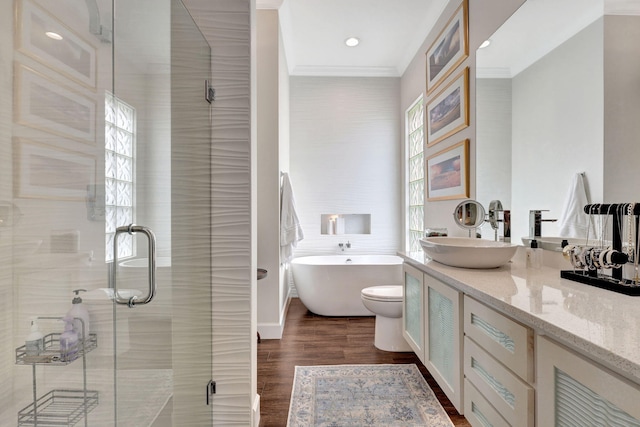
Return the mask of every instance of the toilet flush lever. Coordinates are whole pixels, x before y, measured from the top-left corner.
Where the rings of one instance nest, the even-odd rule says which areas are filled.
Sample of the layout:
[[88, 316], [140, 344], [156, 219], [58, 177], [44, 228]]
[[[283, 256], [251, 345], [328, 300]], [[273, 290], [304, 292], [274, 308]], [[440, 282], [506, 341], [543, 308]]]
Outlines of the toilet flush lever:
[[[131, 224], [127, 226], [117, 227], [114, 238], [114, 247], [112, 271], [114, 294], [115, 301], [119, 304], [127, 305], [132, 309], [134, 306], [147, 304], [152, 301], [155, 296], [157, 290], [157, 286], [155, 278], [156, 266], [156, 240], [153, 231], [147, 227]], [[145, 234], [148, 239], [148, 273], [149, 285], [147, 295], [143, 298], [139, 298], [135, 296], [128, 298], [123, 298], [119, 296], [117, 288], [117, 279], [118, 249], [118, 235], [125, 232], [131, 235], [139, 232]]]

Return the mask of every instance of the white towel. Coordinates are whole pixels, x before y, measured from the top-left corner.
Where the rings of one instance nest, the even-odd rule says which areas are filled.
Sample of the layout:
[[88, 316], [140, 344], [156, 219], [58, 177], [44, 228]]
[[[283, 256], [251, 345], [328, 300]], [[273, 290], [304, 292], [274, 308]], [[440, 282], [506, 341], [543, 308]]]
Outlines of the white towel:
[[288, 173], [282, 173], [281, 201], [280, 220], [280, 236], [281, 258], [281, 263], [285, 263], [290, 261], [293, 255], [293, 248], [297, 247], [297, 242], [303, 239], [304, 235], [296, 212], [293, 192]]
[[574, 177], [565, 201], [562, 212], [559, 219], [559, 237], [585, 238], [594, 236], [593, 229], [590, 229], [589, 215], [584, 212], [584, 206], [590, 203], [586, 191], [584, 181], [584, 175], [578, 172]]

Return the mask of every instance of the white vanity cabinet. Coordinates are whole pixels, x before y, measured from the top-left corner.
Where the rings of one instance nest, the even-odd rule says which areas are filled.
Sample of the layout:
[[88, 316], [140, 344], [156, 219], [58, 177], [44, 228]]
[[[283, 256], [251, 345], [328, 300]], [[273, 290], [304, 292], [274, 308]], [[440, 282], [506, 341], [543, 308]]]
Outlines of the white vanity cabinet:
[[457, 410], [463, 414], [463, 398], [462, 351], [463, 347], [462, 310], [463, 293], [426, 274], [424, 278], [425, 305], [425, 339], [424, 364]]
[[403, 302], [403, 336], [420, 360], [424, 363], [424, 282], [423, 273], [419, 270], [405, 263], [403, 266], [403, 293], [404, 297]]
[[533, 330], [516, 322], [468, 296], [464, 296], [464, 365], [465, 385], [464, 414], [473, 426], [534, 426], [534, 346]]
[[536, 414], [538, 426], [600, 426], [621, 427], [640, 426], [640, 386], [631, 382], [545, 337], [538, 336], [536, 340], [537, 362], [537, 397]]
[[461, 413], [463, 409], [462, 392], [462, 293], [427, 274], [405, 263], [403, 268], [404, 276], [403, 335], [416, 354], [440, 386], [457, 410]]

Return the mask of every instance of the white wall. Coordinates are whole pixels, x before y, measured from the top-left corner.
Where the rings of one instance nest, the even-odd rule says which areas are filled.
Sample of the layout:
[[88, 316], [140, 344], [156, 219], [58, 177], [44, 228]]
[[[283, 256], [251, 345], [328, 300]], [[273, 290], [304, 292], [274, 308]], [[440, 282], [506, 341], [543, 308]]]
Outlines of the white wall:
[[[558, 219], [574, 175], [580, 172], [585, 172], [593, 202], [602, 202], [603, 193], [603, 20], [599, 19], [513, 78], [512, 193], [512, 234], [514, 243], [520, 243], [520, 238], [528, 235], [528, 211], [534, 209], [547, 209], [542, 218]], [[545, 222], [542, 227], [543, 235], [556, 236], [558, 224]]]
[[[524, 0], [485, 0], [481, 2], [469, 1], [469, 57], [459, 66], [459, 70], [466, 66], [470, 66], [470, 126], [425, 150], [426, 158], [464, 139], [470, 139], [470, 197], [474, 198], [476, 194], [476, 147], [475, 142], [476, 120], [475, 97], [475, 52], [478, 46], [489, 36], [522, 4]], [[447, 4], [433, 28], [411, 62], [401, 79], [401, 111], [405, 111], [420, 94], [426, 94], [426, 58], [425, 53], [460, 4], [460, 0], [452, 0]], [[467, 236], [467, 231], [458, 227], [453, 220], [453, 211], [455, 207], [461, 200], [425, 202], [425, 227], [447, 227], [450, 235]], [[446, 85], [453, 76], [449, 76], [442, 84]], [[402, 127], [402, 139], [406, 138]], [[425, 98], [425, 103], [430, 99], [432, 95]]]
[[257, 172], [258, 176], [257, 189], [258, 211], [258, 266], [268, 270], [269, 274], [258, 283], [258, 330], [264, 338], [278, 338], [279, 320], [279, 228], [279, 211], [278, 207], [279, 193], [279, 69], [279, 30], [277, 10], [258, 10], [256, 15], [257, 47], [257, 143], [258, 157]]
[[[295, 256], [339, 253], [338, 243], [350, 241], [352, 246], [347, 253], [372, 254], [392, 254], [400, 249], [401, 186], [400, 151], [402, 144], [400, 137], [400, 82], [398, 78], [308, 77], [292, 76], [291, 81], [291, 129], [290, 154], [291, 176], [298, 214], [305, 236], [296, 249]], [[321, 235], [321, 214], [371, 214], [371, 234]]]
[[[280, 171], [286, 172], [290, 172], [290, 88], [287, 59], [285, 53], [281, 30], [278, 34], [278, 50], [279, 66], [278, 71], [279, 77], [278, 81], [279, 93], [279, 143], [278, 147], [279, 159], [279, 168], [278, 177]], [[288, 305], [290, 294], [289, 284], [290, 280], [290, 271], [287, 264], [281, 264], [279, 270], [279, 304], [277, 308], [279, 316], [278, 324], [281, 331], [283, 330], [286, 316], [286, 309]], [[279, 213], [280, 204], [278, 204], [277, 209]]]
[[[512, 154], [511, 144], [512, 136], [512, 98], [511, 79], [490, 79], [476, 79], [476, 116], [477, 122], [476, 131], [476, 194], [475, 199], [488, 209], [491, 200], [500, 200], [505, 210], [511, 210]], [[496, 236], [489, 223], [482, 227], [482, 238], [491, 240]]]
[[640, 170], [637, 166], [637, 161], [640, 157], [640, 145], [637, 140], [640, 133], [640, 83], [640, 47], [636, 41], [640, 39], [640, 16], [605, 16], [604, 43], [605, 54], [604, 63], [605, 82], [604, 91], [605, 111], [604, 138], [605, 142], [604, 163], [604, 203], [640, 202], [640, 196], [637, 184], [640, 180]]

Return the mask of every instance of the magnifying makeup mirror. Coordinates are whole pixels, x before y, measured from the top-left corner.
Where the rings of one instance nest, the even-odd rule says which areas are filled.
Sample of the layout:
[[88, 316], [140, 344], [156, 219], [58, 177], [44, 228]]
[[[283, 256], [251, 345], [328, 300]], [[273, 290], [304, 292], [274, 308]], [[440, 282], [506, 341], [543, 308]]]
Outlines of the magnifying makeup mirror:
[[486, 215], [486, 212], [483, 206], [478, 202], [474, 200], [466, 200], [457, 205], [453, 213], [454, 219], [457, 225], [464, 229], [469, 230], [469, 237], [473, 237], [472, 231], [475, 230], [484, 224]]

